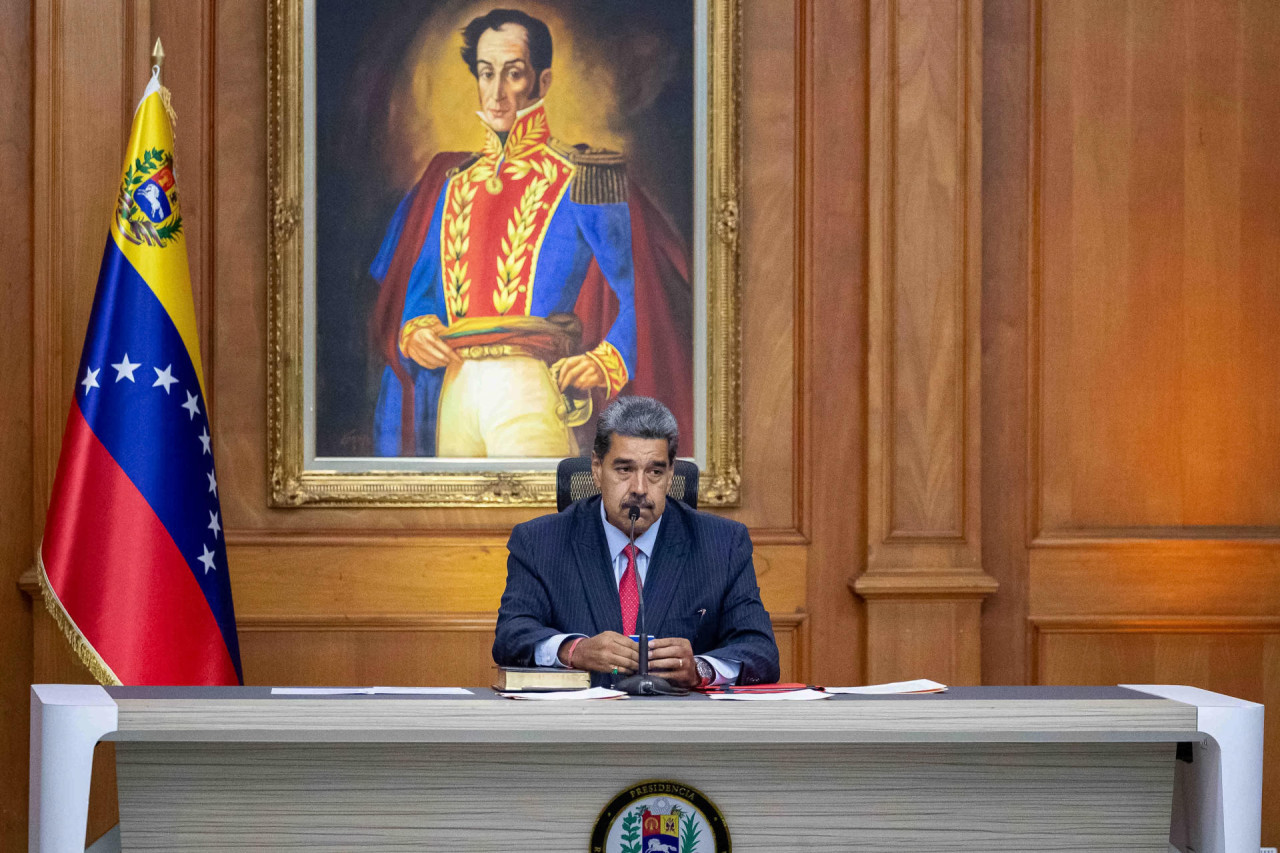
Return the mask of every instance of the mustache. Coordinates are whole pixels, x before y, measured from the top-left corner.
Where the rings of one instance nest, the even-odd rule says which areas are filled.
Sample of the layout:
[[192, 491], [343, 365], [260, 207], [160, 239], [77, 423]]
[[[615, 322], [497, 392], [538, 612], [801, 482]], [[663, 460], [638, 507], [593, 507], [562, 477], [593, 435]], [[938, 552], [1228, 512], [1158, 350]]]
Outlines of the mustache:
[[630, 500], [624, 500], [621, 504], [621, 508], [626, 509], [636, 508], [643, 509], [654, 509], [654, 503], [646, 499], [636, 500], [632, 499]]

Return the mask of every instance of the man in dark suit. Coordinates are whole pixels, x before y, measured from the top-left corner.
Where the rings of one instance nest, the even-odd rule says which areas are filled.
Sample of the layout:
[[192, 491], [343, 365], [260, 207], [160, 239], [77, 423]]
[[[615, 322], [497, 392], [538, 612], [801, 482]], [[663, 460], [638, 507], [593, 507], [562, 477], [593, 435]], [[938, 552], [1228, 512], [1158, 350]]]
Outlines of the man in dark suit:
[[[591, 468], [602, 495], [574, 503], [563, 511], [515, 526], [509, 540], [508, 578], [498, 615], [493, 657], [500, 666], [569, 666], [603, 674], [604, 683], [637, 670], [639, 648], [634, 636], [639, 590], [643, 586], [648, 631], [654, 636], [649, 653], [650, 671], [684, 687], [731, 683], [752, 684], [774, 682], [779, 676], [778, 653], [768, 613], [762, 605], [751, 556], [752, 547], [746, 526], [666, 499], [679, 442], [675, 418], [662, 404], [647, 397], [620, 397], [599, 416]], [[640, 510], [635, 525], [635, 552], [628, 546], [631, 508]]]

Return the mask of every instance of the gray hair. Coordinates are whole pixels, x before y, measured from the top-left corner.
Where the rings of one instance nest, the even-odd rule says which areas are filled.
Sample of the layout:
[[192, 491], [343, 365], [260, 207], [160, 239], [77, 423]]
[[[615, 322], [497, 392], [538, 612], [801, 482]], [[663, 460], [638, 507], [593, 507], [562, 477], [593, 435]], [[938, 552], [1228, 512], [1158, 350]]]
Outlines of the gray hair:
[[598, 419], [593, 451], [596, 457], [603, 459], [610, 448], [613, 435], [617, 434], [627, 437], [651, 439], [667, 439], [669, 463], [674, 461], [677, 453], [679, 436], [677, 422], [670, 410], [656, 399], [642, 396], [624, 396], [618, 398], [603, 411]]

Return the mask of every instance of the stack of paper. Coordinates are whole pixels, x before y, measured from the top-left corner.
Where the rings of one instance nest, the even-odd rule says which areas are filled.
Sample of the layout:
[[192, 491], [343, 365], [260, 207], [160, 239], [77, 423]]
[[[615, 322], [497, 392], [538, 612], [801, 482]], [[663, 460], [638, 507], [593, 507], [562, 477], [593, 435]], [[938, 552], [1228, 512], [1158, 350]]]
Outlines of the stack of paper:
[[856, 687], [828, 687], [824, 688], [827, 693], [838, 694], [883, 695], [937, 693], [947, 691], [946, 685], [926, 679], [915, 680]]
[[725, 692], [709, 693], [708, 698], [719, 700], [750, 701], [785, 701], [829, 699], [831, 694], [814, 689], [803, 688], [794, 690], [771, 692], [732, 692], [732, 688]]

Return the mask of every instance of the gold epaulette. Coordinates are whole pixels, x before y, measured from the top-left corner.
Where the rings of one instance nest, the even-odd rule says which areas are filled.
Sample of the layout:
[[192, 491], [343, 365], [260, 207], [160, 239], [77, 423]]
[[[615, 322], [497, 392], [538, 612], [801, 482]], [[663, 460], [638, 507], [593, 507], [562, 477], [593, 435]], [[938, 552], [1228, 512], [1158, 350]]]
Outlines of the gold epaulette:
[[569, 146], [552, 139], [550, 146], [576, 166], [570, 193], [572, 202], [588, 205], [622, 203], [627, 201], [626, 163], [625, 154], [605, 149], [592, 148], [584, 144]]
[[451, 178], [460, 173], [468, 169], [483, 157], [483, 152], [477, 152], [469, 155], [466, 160], [459, 165], [446, 171], [446, 178]]

